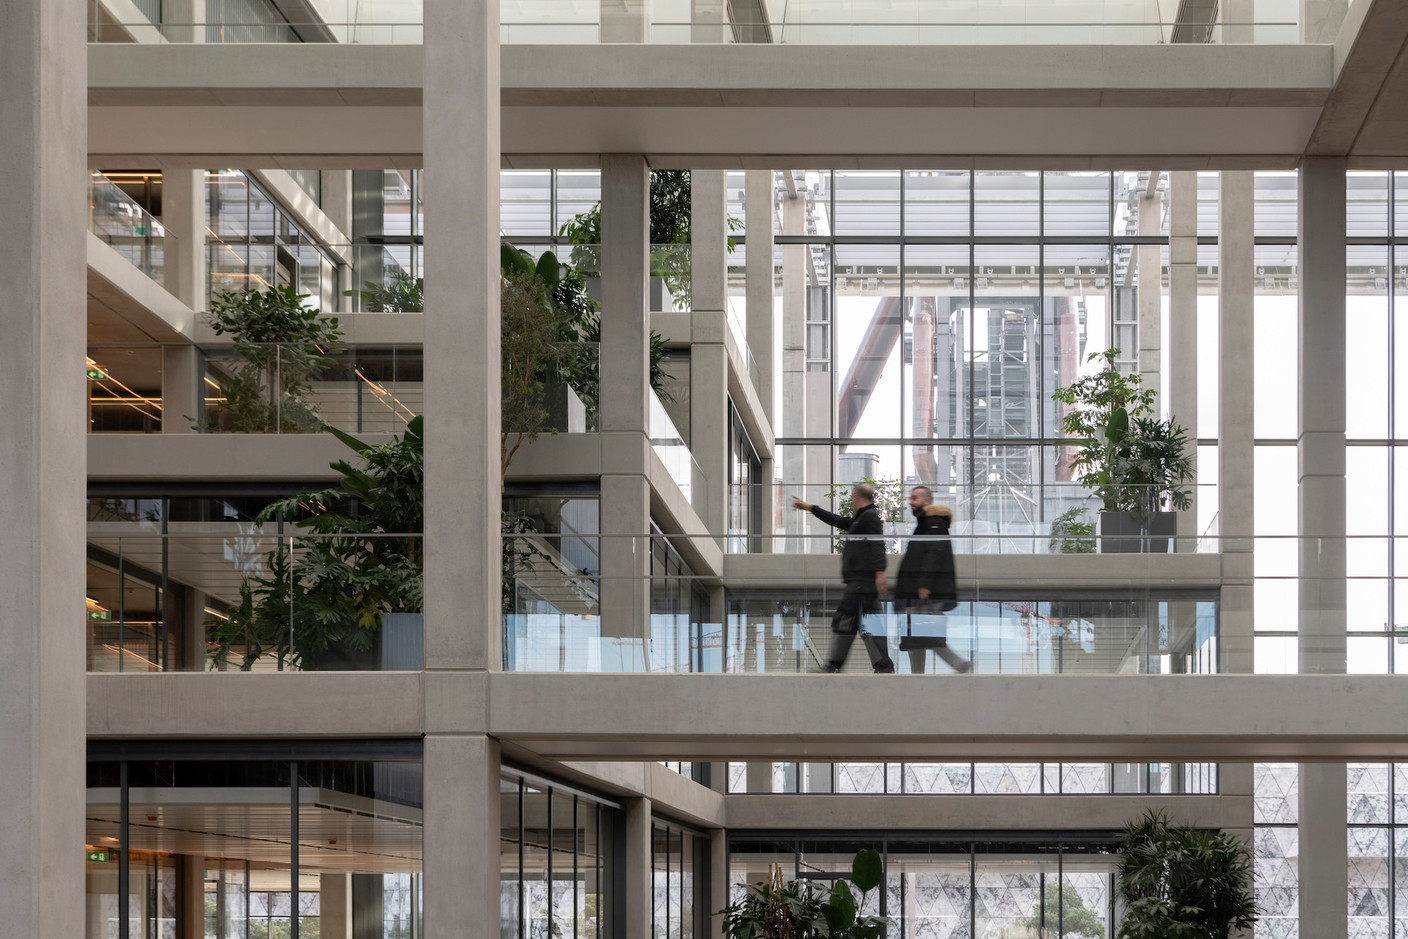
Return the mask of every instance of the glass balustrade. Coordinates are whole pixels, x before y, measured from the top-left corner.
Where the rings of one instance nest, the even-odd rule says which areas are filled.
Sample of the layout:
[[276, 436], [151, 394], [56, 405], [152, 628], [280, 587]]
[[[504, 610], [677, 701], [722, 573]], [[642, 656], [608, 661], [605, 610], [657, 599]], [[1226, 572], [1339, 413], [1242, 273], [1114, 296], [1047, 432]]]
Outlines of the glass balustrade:
[[[834, 648], [833, 618], [845, 595], [838, 558], [766, 554], [722, 556], [713, 536], [514, 532], [502, 541], [502, 667], [509, 671], [630, 673], [799, 674], [831, 670], [866, 674], [886, 656], [899, 674], [1055, 675], [1376, 674], [1408, 674], [1408, 631], [1388, 614], [1396, 581], [1356, 564], [1347, 578], [1319, 575], [1345, 559], [1388, 549], [1394, 538], [1365, 537], [1340, 540], [1277, 537], [1222, 539], [1223, 557], [1132, 552], [1038, 559], [957, 555], [953, 598], [947, 603], [917, 604], [896, 599], [898, 556], [888, 557], [887, 593], [864, 599], [860, 640]], [[418, 669], [423, 536], [389, 534], [313, 536], [271, 520], [181, 522], [144, 510], [140, 501], [95, 499], [89, 504], [87, 654], [91, 671]], [[1224, 622], [1224, 603], [1243, 604], [1251, 593], [1255, 611]], [[1297, 559], [1303, 573], [1285, 572], [1284, 558]], [[1223, 569], [1252, 571], [1227, 579]]]
[[164, 283], [164, 263], [168, 236], [163, 225], [103, 173], [93, 172], [90, 176], [89, 205], [89, 229], [106, 244], [157, 283]]
[[[1178, 511], [1104, 513], [1102, 500], [1087, 487], [1075, 482], [1015, 483], [996, 478], [985, 484], [932, 486], [933, 503], [951, 509], [950, 541], [956, 554], [1053, 554], [1218, 552], [1216, 514], [1217, 486], [1188, 484], [1189, 509]], [[729, 518], [735, 520], [724, 543], [729, 553], [752, 554], [764, 539], [768, 550], [780, 554], [822, 554], [838, 552], [841, 542], [837, 531], [808, 512], [792, 508], [794, 498], [835, 513], [849, 514], [851, 484], [733, 484], [728, 488]], [[906, 500], [914, 484], [869, 476], [875, 488], [888, 542], [893, 551], [913, 530], [916, 522]], [[1115, 501], [1121, 505], [1149, 503], [1148, 486], [1122, 485]], [[808, 456], [799, 450], [791, 455], [803, 462]], [[820, 476], [830, 469], [820, 464], [814, 468]]]
[[[1117, 44], [1212, 43], [1300, 43], [1297, 9], [1234, 12], [1161, 0], [1016, 0], [991, 4], [976, 0], [769, 0], [752, 6], [730, 7], [711, 17], [695, 12], [688, 0], [660, 0], [635, 7], [581, 0], [503, 0], [500, 15], [500, 41], [506, 44], [691, 43], [773, 43], [834, 45]], [[169, 16], [156, 4], [139, 5], [123, 16], [100, 4], [90, 13], [89, 41], [107, 42], [302, 43], [419, 44], [424, 41], [423, 0], [313, 0], [293, 15], [264, 0], [210, 0], [200, 22]]]

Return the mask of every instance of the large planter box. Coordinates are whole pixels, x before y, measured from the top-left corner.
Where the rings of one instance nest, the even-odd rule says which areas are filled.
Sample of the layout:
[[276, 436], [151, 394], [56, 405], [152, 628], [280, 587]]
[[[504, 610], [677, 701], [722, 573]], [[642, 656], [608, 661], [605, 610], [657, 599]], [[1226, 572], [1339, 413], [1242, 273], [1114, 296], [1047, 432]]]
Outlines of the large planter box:
[[1112, 512], [1100, 511], [1098, 515], [1098, 552], [1103, 553], [1168, 553], [1176, 533], [1177, 513], [1169, 511], [1155, 512], [1148, 516], [1137, 516], [1127, 512]]
[[423, 613], [384, 613], [381, 626], [373, 640], [372, 647], [365, 650], [350, 650], [343, 646], [336, 646], [305, 660], [304, 669], [316, 671], [419, 670], [423, 668]]

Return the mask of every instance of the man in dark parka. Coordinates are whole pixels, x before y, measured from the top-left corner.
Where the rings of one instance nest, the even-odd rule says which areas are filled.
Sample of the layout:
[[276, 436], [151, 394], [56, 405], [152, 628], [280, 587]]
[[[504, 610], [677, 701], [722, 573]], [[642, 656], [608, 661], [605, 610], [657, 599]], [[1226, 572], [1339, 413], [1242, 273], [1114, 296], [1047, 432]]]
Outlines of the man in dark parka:
[[909, 505], [916, 518], [916, 525], [899, 568], [895, 593], [897, 612], [906, 615], [899, 647], [908, 653], [913, 674], [925, 671], [926, 650], [931, 649], [957, 672], [971, 672], [972, 664], [956, 654], [948, 645], [942, 615], [957, 606], [956, 575], [951, 543], [947, 540], [953, 512], [946, 506], [932, 504], [932, 492], [926, 486], [917, 486], [910, 492]]

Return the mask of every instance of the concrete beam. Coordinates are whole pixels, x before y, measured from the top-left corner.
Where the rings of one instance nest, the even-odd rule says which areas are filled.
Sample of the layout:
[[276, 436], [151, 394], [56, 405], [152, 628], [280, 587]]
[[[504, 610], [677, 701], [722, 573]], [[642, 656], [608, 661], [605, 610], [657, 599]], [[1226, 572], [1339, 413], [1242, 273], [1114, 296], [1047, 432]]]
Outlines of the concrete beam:
[[[332, 461], [347, 459], [351, 451], [330, 434], [190, 434], [91, 434], [87, 435], [88, 480], [157, 481], [264, 481], [300, 485], [323, 486], [341, 477], [328, 466]], [[390, 441], [391, 434], [365, 434], [358, 437], [375, 446]]]
[[[921, 676], [540, 674], [447, 672], [445, 673], [239, 673], [100, 674], [88, 675], [88, 734], [92, 738], [260, 736], [414, 736], [423, 733], [482, 733], [553, 760], [1006, 760], [1150, 762], [1256, 761], [1325, 762], [1402, 760], [1408, 757], [1408, 731], [1401, 719], [1408, 693], [1396, 676], [1262, 675], [1182, 676], [970, 676], [948, 679]], [[354, 694], [361, 703], [354, 729], [347, 722], [344, 703]]]
[[[1403, 71], [1403, 47], [1408, 38], [1408, 5], [1392, 0], [1362, 0], [1349, 5], [1334, 45], [1334, 84], [1326, 100], [1324, 109], [1307, 143], [1306, 155], [1344, 156], [1350, 154], [1364, 130], [1376, 105], [1384, 95], [1392, 73]], [[1387, 105], [1397, 112], [1398, 95], [1390, 95]]]

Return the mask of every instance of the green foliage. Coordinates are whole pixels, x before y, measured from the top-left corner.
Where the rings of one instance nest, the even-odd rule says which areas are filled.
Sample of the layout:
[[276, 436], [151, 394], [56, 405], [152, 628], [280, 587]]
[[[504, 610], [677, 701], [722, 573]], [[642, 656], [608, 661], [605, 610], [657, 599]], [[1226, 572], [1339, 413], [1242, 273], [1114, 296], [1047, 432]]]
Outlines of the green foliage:
[[1053, 400], [1071, 406], [1060, 422], [1065, 436], [1082, 442], [1070, 465], [1078, 480], [1098, 494], [1106, 511], [1124, 511], [1144, 518], [1167, 504], [1180, 511], [1191, 507], [1191, 496], [1184, 484], [1193, 479], [1193, 466], [1185, 430], [1172, 421], [1161, 421], [1151, 416], [1154, 392], [1142, 387], [1142, 376], [1121, 374], [1114, 365], [1119, 349], [1090, 354], [1087, 361], [1104, 363], [1100, 370], [1052, 393]]
[[310, 400], [313, 381], [327, 369], [341, 335], [337, 318], [321, 318], [317, 310], [303, 305], [309, 296], [284, 285], [261, 291], [238, 292], [220, 291], [212, 300], [207, 322], [218, 336], [229, 336], [233, 344], [232, 355], [211, 372], [224, 403], [206, 414], [198, 429], [214, 432], [260, 433], [320, 431], [324, 426]]
[[[822, 891], [813, 882], [799, 879], [784, 884], [780, 866], [774, 866], [770, 879], [747, 886], [744, 896], [713, 915], [723, 917], [723, 934], [730, 939], [804, 939], [815, 936], [831, 939], [879, 939], [885, 932], [889, 918], [858, 915], [861, 902], [869, 891], [877, 888], [883, 880], [883, 861], [878, 852], [866, 848], [853, 858], [851, 882], [839, 878], [828, 891]], [[860, 902], [851, 888], [860, 890]]]
[[366, 312], [424, 312], [424, 289], [423, 278], [415, 278], [405, 271], [393, 270], [387, 283], [364, 281], [362, 289], [344, 291], [345, 296], [360, 298], [362, 310]]
[[423, 593], [423, 549], [420, 537], [424, 521], [422, 417], [411, 420], [402, 436], [375, 448], [333, 428], [328, 429], [361, 458], [359, 467], [341, 459], [330, 465], [343, 477], [338, 486], [271, 503], [256, 520], [262, 524], [280, 515], [295, 522], [301, 531], [324, 537], [296, 538], [292, 546], [285, 541], [264, 556], [267, 574], [251, 575], [242, 583], [240, 601], [224, 618], [206, 620], [213, 667], [227, 664], [235, 646], [244, 648], [240, 667], [246, 670], [267, 654], [291, 666], [302, 667], [307, 659], [336, 648], [357, 652], [371, 651], [384, 612], [421, 612]]
[[[875, 506], [886, 523], [899, 523], [904, 521], [907, 504], [902, 480], [892, 478], [878, 479], [867, 476], [858, 481], [870, 484], [875, 490]], [[838, 514], [848, 516], [853, 515], [854, 507], [851, 494], [855, 482], [831, 487], [825, 496], [832, 501]], [[833, 550], [839, 553], [844, 543], [844, 534], [833, 537]], [[896, 540], [887, 543], [886, 550], [891, 553], [898, 552], [899, 544]]]
[[[692, 299], [691, 276], [692, 188], [690, 170], [659, 170], [650, 173], [650, 274], [661, 278], [675, 299], [677, 309], [688, 309]], [[588, 211], [561, 226], [559, 233], [573, 244], [573, 263], [588, 270], [597, 267], [596, 247], [601, 241], [601, 207], [599, 202]], [[729, 216], [726, 223], [730, 232], [740, 231], [744, 227], [740, 220]], [[727, 248], [730, 253], [737, 247], [734, 238], [728, 237]]]
[[1024, 924], [1027, 929], [1036, 931], [1038, 936], [1045, 937], [1059, 935], [1066, 939], [1084, 936], [1100, 939], [1106, 934], [1103, 925], [1097, 916], [1087, 908], [1077, 892], [1068, 886], [1065, 890], [1057, 880], [1048, 880], [1030, 918]]
[[1153, 939], [1157, 937], [1187, 937], [1191, 939], [1228, 939], [1235, 930], [1250, 930], [1259, 916], [1254, 899], [1252, 861], [1244, 844], [1230, 834], [1170, 825], [1163, 812], [1148, 811], [1141, 819], [1128, 823], [1122, 836], [1119, 888], [1128, 910], [1119, 932], [1120, 939]]
[[1078, 553], [1090, 554], [1096, 552], [1095, 529], [1094, 524], [1086, 520], [1086, 509], [1082, 506], [1072, 506], [1052, 520], [1048, 548], [1050, 552], [1063, 554]]

